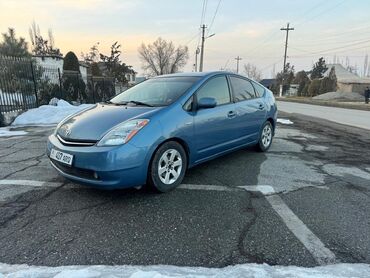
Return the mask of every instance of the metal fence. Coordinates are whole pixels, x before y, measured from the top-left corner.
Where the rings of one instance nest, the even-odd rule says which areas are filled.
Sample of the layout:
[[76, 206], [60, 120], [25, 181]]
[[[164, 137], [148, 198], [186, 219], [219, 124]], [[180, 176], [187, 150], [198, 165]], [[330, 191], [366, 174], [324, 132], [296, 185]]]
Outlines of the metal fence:
[[80, 72], [70, 71], [63, 71], [57, 67], [47, 67], [38, 65], [32, 58], [20, 58], [0, 56], [0, 113], [25, 110], [38, 107], [40, 105], [48, 104], [51, 99], [55, 97], [60, 99], [64, 99], [70, 102], [87, 103], [95, 103], [109, 99], [115, 95], [115, 82], [114, 78], [108, 77], [87, 75], [83, 76]]

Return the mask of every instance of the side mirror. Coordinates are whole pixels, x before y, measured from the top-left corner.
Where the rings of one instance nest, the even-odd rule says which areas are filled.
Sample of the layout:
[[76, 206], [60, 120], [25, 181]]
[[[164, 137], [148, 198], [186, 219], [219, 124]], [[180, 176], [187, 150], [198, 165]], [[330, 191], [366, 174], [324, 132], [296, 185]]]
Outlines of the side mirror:
[[204, 97], [204, 98], [199, 99], [197, 104], [197, 108], [200, 109], [204, 109], [213, 108], [217, 106], [217, 102], [215, 98], [208, 97]]

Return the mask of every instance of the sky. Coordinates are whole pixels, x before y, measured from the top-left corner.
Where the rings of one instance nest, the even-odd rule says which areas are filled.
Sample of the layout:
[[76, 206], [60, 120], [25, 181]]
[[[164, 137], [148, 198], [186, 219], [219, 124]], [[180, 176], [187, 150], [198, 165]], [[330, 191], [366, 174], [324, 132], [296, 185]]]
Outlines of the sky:
[[[99, 51], [108, 55], [110, 46], [117, 40], [122, 46], [122, 61], [131, 66], [142, 76], [143, 72], [137, 50], [142, 43], [149, 44], [159, 37], [172, 41], [176, 45], [187, 45], [189, 49], [189, 60], [183, 71], [192, 71], [195, 58], [195, 52], [199, 42], [201, 22], [207, 25], [206, 34], [216, 34], [205, 41], [204, 71], [224, 69], [236, 70], [236, 56], [241, 56], [240, 66], [241, 72], [244, 64], [251, 63], [261, 70], [264, 78], [271, 78], [272, 73], [282, 71], [285, 39], [285, 32], [280, 30], [289, 22], [294, 31], [289, 32], [288, 56], [287, 61], [294, 65], [296, 71], [309, 69], [323, 55], [330, 64], [334, 60], [356, 67], [360, 75], [364, 73], [364, 62], [366, 54], [370, 51], [370, 0], [362, 0], [249, 0], [116, 0], [0, 0], [0, 32], [4, 34], [9, 26], [15, 28], [17, 36], [23, 36], [29, 41], [28, 29], [34, 20], [39, 26], [42, 34], [46, 37], [49, 27], [53, 30], [56, 46], [65, 54], [69, 51], [74, 51], [79, 58], [82, 51], [87, 52], [92, 45], [99, 42]], [[207, 5], [202, 19], [203, 4]]]

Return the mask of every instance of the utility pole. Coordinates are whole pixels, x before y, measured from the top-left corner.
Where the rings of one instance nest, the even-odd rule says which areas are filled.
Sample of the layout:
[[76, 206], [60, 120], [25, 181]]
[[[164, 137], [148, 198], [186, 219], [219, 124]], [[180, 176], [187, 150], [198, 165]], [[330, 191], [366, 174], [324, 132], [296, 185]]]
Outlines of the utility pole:
[[204, 24], [201, 26], [202, 30], [202, 41], [201, 46], [200, 61], [199, 72], [202, 72], [203, 70], [203, 66], [204, 50], [205, 34], [205, 29], [207, 28], [205, 24]]
[[242, 58], [238, 56], [234, 59], [237, 61], [237, 73], [239, 73], [239, 61], [243, 59]]
[[[284, 85], [284, 79], [286, 67], [287, 50], [288, 44], [288, 39], [289, 31], [291, 31], [295, 29], [293, 28], [288, 27], [291, 25], [288, 23], [287, 22], [287, 26], [286, 28], [282, 28], [279, 30], [286, 31], [286, 35], [285, 50], [284, 57], [283, 74], [283, 80], [282, 85]], [[281, 92], [282, 94], [282, 91]]]
[[198, 46], [195, 53], [195, 72], [199, 71], [198, 70], [198, 55], [200, 52], [200, 50]]

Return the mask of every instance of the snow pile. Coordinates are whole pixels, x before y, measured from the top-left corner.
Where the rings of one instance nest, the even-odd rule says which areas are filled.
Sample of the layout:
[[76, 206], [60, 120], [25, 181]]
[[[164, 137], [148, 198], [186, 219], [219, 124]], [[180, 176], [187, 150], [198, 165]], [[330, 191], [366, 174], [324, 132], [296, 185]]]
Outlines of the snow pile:
[[350, 278], [348, 277], [368, 278], [370, 274], [370, 265], [364, 264], [341, 264], [307, 268], [291, 266], [270, 266], [266, 264], [248, 264], [232, 266], [221, 268], [183, 267], [169, 266], [105, 266], [101, 265], [95, 266], [72, 266], [50, 267], [42, 267], [22, 265], [14, 265], [0, 264], [0, 277], [2, 277], [1, 273], [7, 277], [55, 277], [62, 278], [79, 277], [83, 278], [92, 277], [115, 277], [140, 278], [197, 277], [207, 278], [214, 277], [220, 278], [239, 277], [247, 278], [250, 277], [258, 278], [262, 277], [277, 278], [287, 277], [306, 278], [334, 278]]
[[327, 100], [346, 101], [364, 101], [364, 96], [359, 93], [353, 92], [346, 92], [348, 93], [340, 92], [330, 92], [323, 94], [314, 97], [311, 99], [318, 100]]
[[17, 136], [26, 135], [27, 133], [26, 131], [22, 131], [12, 130], [11, 131], [9, 127], [3, 127], [5, 128], [0, 128], [0, 137], [4, 137]]
[[277, 121], [279, 123], [289, 125], [293, 124], [293, 122], [288, 119], [282, 119], [278, 118]]
[[37, 108], [28, 110], [17, 117], [11, 125], [44, 125], [57, 124], [66, 117], [70, 115], [78, 112], [82, 110], [90, 108], [94, 106], [93, 104], [85, 104], [77, 106], [74, 106], [63, 100], [59, 100], [56, 106], [52, 105], [44, 105]]

